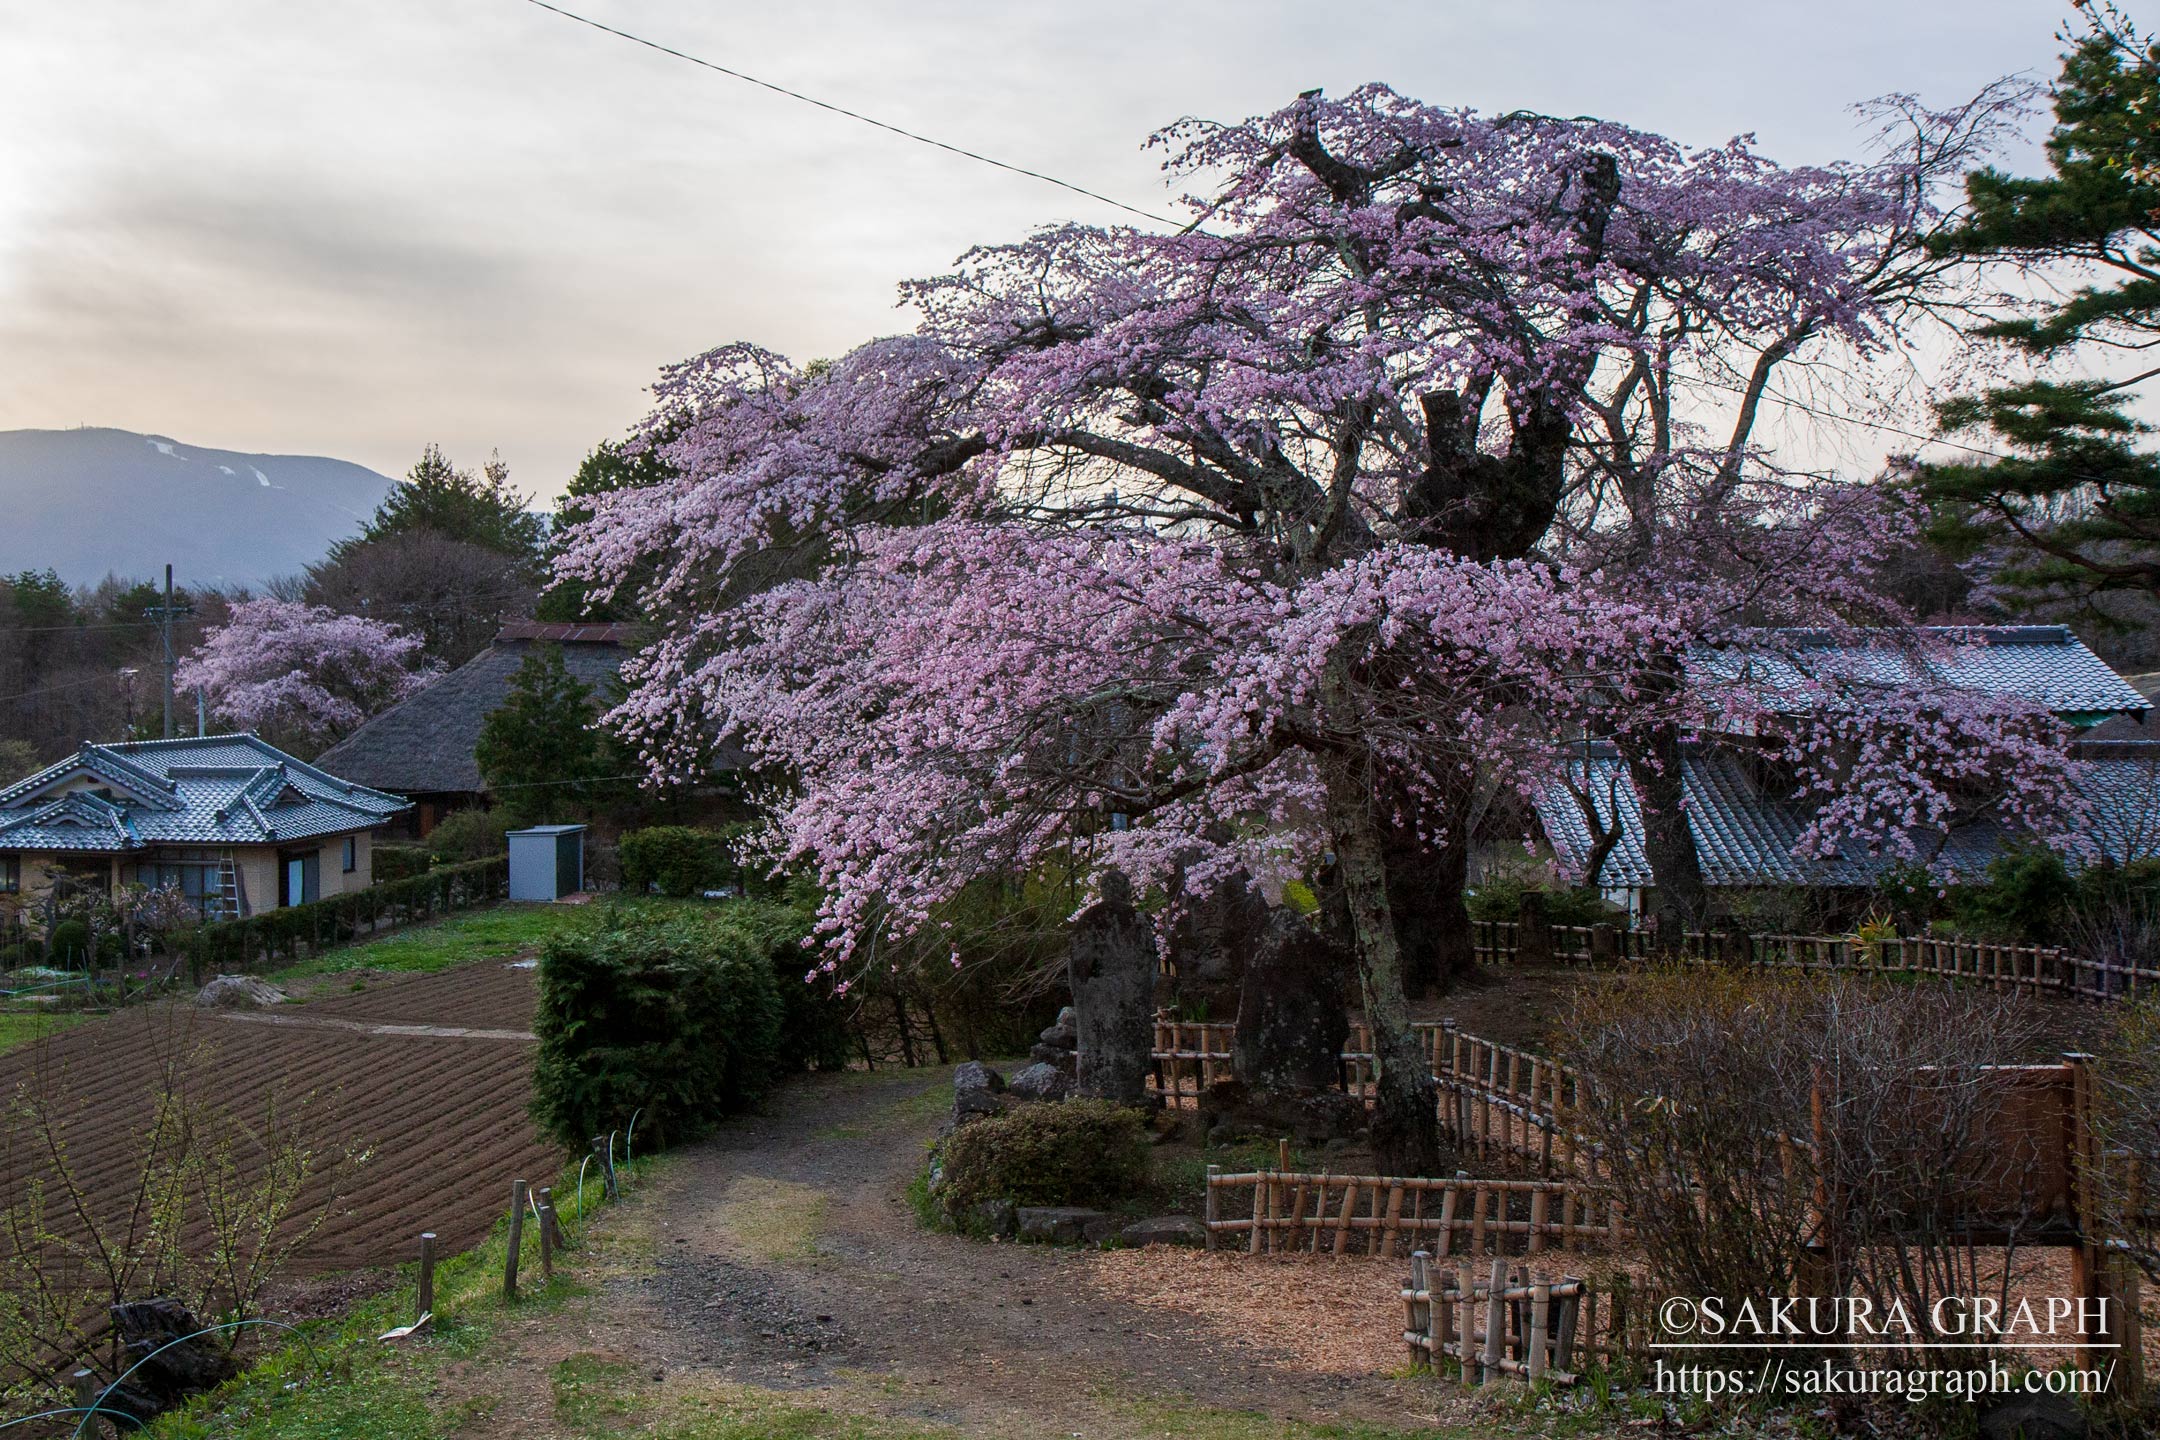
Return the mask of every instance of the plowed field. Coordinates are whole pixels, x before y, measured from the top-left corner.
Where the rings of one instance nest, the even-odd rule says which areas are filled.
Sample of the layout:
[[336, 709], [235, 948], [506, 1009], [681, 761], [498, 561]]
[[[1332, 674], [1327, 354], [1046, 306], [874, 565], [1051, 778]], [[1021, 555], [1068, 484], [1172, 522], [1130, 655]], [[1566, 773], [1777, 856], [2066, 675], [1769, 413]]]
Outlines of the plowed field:
[[[438, 973], [376, 982], [367, 991], [249, 1014], [225, 1015], [172, 1004], [122, 1012], [0, 1057], [0, 1097], [29, 1086], [52, 1103], [72, 1172], [104, 1225], [123, 1221], [139, 1181], [144, 1133], [170, 1075], [178, 1092], [222, 1104], [252, 1127], [273, 1119], [318, 1149], [360, 1152], [363, 1160], [316, 1176], [303, 1209], [332, 1194], [328, 1218], [296, 1257], [300, 1269], [320, 1271], [409, 1260], [421, 1231], [434, 1230], [443, 1254], [477, 1243], [507, 1204], [512, 1178], [551, 1182], [562, 1158], [526, 1116], [532, 1064], [533, 973], [488, 961]], [[54, 1207], [54, 1163], [17, 1124], [0, 1124], [0, 1205], [24, 1193], [27, 1181], [42, 1175]], [[240, 1156], [243, 1179], [262, 1159], [258, 1151]]]

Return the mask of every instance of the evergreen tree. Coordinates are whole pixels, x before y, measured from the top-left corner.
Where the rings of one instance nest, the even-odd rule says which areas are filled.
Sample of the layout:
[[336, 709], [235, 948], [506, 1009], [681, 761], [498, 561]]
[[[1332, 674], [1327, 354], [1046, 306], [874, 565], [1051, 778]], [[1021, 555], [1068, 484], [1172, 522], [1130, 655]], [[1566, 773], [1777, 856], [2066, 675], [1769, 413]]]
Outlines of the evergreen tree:
[[537, 646], [520, 665], [505, 701], [486, 717], [476, 748], [476, 758], [486, 784], [506, 811], [516, 818], [562, 817], [582, 813], [621, 794], [624, 783], [606, 778], [629, 773], [610, 736], [597, 725], [599, 711], [594, 690], [569, 673], [560, 645]]
[[[2087, 29], [2072, 36], [2052, 98], [2056, 122], [2047, 145], [2051, 175], [2019, 179], [1989, 168], [1967, 177], [1968, 220], [1938, 242], [1945, 253], [2032, 267], [2077, 266], [2094, 278], [2057, 301], [1979, 329], [2040, 361], [2139, 353], [2160, 343], [2160, 48], [2111, 7], [2077, 0]], [[1920, 481], [1939, 514], [1937, 537], [1959, 556], [2004, 546], [2013, 557], [1996, 578], [2028, 603], [2128, 592], [2160, 598], [2160, 459], [2144, 443], [2150, 427], [2128, 411], [2137, 387], [2160, 372], [2151, 368], [2116, 380], [2030, 378], [1953, 399], [1939, 407], [1945, 429], [1977, 436], [1976, 448], [2005, 449], [2008, 455], [1923, 467]]]
[[356, 537], [332, 548], [331, 560], [341, 560], [360, 545], [423, 532], [537, 563], [546, 538], [546, 521], [526, 507], [525, 497], [510, 485], [507, 467], [496, 454], [479, 473], [455, 468], [437, 445], [430, 444], [402, 483], [394, 486]]

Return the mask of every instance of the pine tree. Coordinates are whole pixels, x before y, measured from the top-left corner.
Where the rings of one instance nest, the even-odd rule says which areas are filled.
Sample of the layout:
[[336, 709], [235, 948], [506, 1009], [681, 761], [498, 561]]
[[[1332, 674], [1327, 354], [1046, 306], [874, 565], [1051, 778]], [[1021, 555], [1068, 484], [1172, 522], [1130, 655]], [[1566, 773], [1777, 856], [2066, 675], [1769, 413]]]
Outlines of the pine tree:
[[[2019, 179], [1989, 168], [1967, 177], [1968, 220], [1940, 241], [1944, 252], [2029, 266], [2078, 266], [2097, 276], [2056, 303], [1979, 328], [1978, 334], [2008, 342], [2037, 361], [2143, 352], [2160, 343], [2160, 47], [2111, 7], [2078, 0], [2088, 29], [2073, 37], [2053, 93], [2056, 124], [2047, 143], [2051, 175]], [[2014, 556], [1996, 578], [2031, 603], [2131, 591], [2160, 599], [2160, 459], [2143, 443], [2151, 428], [2128, 411], [2135, 388], [2160, 372], [2147, 369], [2119, 380], [2029, 378], [1950, 400], [1938, 411], [1945, 430], [1979, 437], [1975, 448], [2004, 448], [2007, 456], [1922, 467], [1920, 481], [1939, 514], [1937, 537], [1960, 556], [2003, 545]]]

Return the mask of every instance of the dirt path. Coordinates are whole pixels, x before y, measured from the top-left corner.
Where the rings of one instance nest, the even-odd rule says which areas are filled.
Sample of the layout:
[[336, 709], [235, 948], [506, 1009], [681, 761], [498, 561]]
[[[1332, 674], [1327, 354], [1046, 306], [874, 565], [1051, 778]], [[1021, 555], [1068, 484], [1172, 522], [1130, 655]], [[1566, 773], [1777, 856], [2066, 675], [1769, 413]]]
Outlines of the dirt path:
[[[607, 1221], [615, 1251], [603, 1274], [581, 1276], [594, 1290], [567, 1310], [497, 1336], [517, 1357], [498, 1356], [469, 1383], [491, 1389], [489, 1422], [470, 1434], [557, 1434], [546, 1395], [569, 1365], [636, 1366], [638, 1381], [681, 1392], [742, 1387], [897, 1427], [1008, 1437], [1295, 1433], [1300, 1426], [1357, 1421], [1390, 1431], [1459, 1424], [1477, 1417], [1454, 1387], [1388, 1377], [1385, 1362], [1338, 1367], [1255, 1340], [1231, 1304], [1187, 1309], [1158, 1297], [1128, 1300], [1137, 1257], [969, 1241], [920, 1229], [904, 1197], [950, 1091], [947, 1070], [813, 1077], [791, 1086], [769, 1113], [729, 1124], [716, 1138], [681, 1152]], [[1394, 1269], [1373, 1268], [1372, 1289], [1391, 1289]], [[1290, 1427], [1247, 1431], [1260, 1415]], [[527, 1378], [514, 1381], [498, 1367], [506, 1359]]]

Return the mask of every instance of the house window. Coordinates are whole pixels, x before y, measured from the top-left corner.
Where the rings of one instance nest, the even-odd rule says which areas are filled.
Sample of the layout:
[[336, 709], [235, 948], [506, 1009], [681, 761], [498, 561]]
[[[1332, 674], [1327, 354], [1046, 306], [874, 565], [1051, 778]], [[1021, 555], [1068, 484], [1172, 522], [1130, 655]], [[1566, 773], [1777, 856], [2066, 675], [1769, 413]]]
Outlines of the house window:
[[220, 868], [215, 859], [202, 859], [195, 853], [181, 851], [141, 865], [137, 869], [137, 881], [150, 889], [175, 888], [205, 918], [218, 918], [223, 912]]
[[342, 871], [349, 874], [357, 870], [357, 848], [356, 837], [348, 836], [343, 839], [342, 852]]
[[0, 856], [0, 893], [17, 894], [20, 889], [20, 857], [15, 855]]

